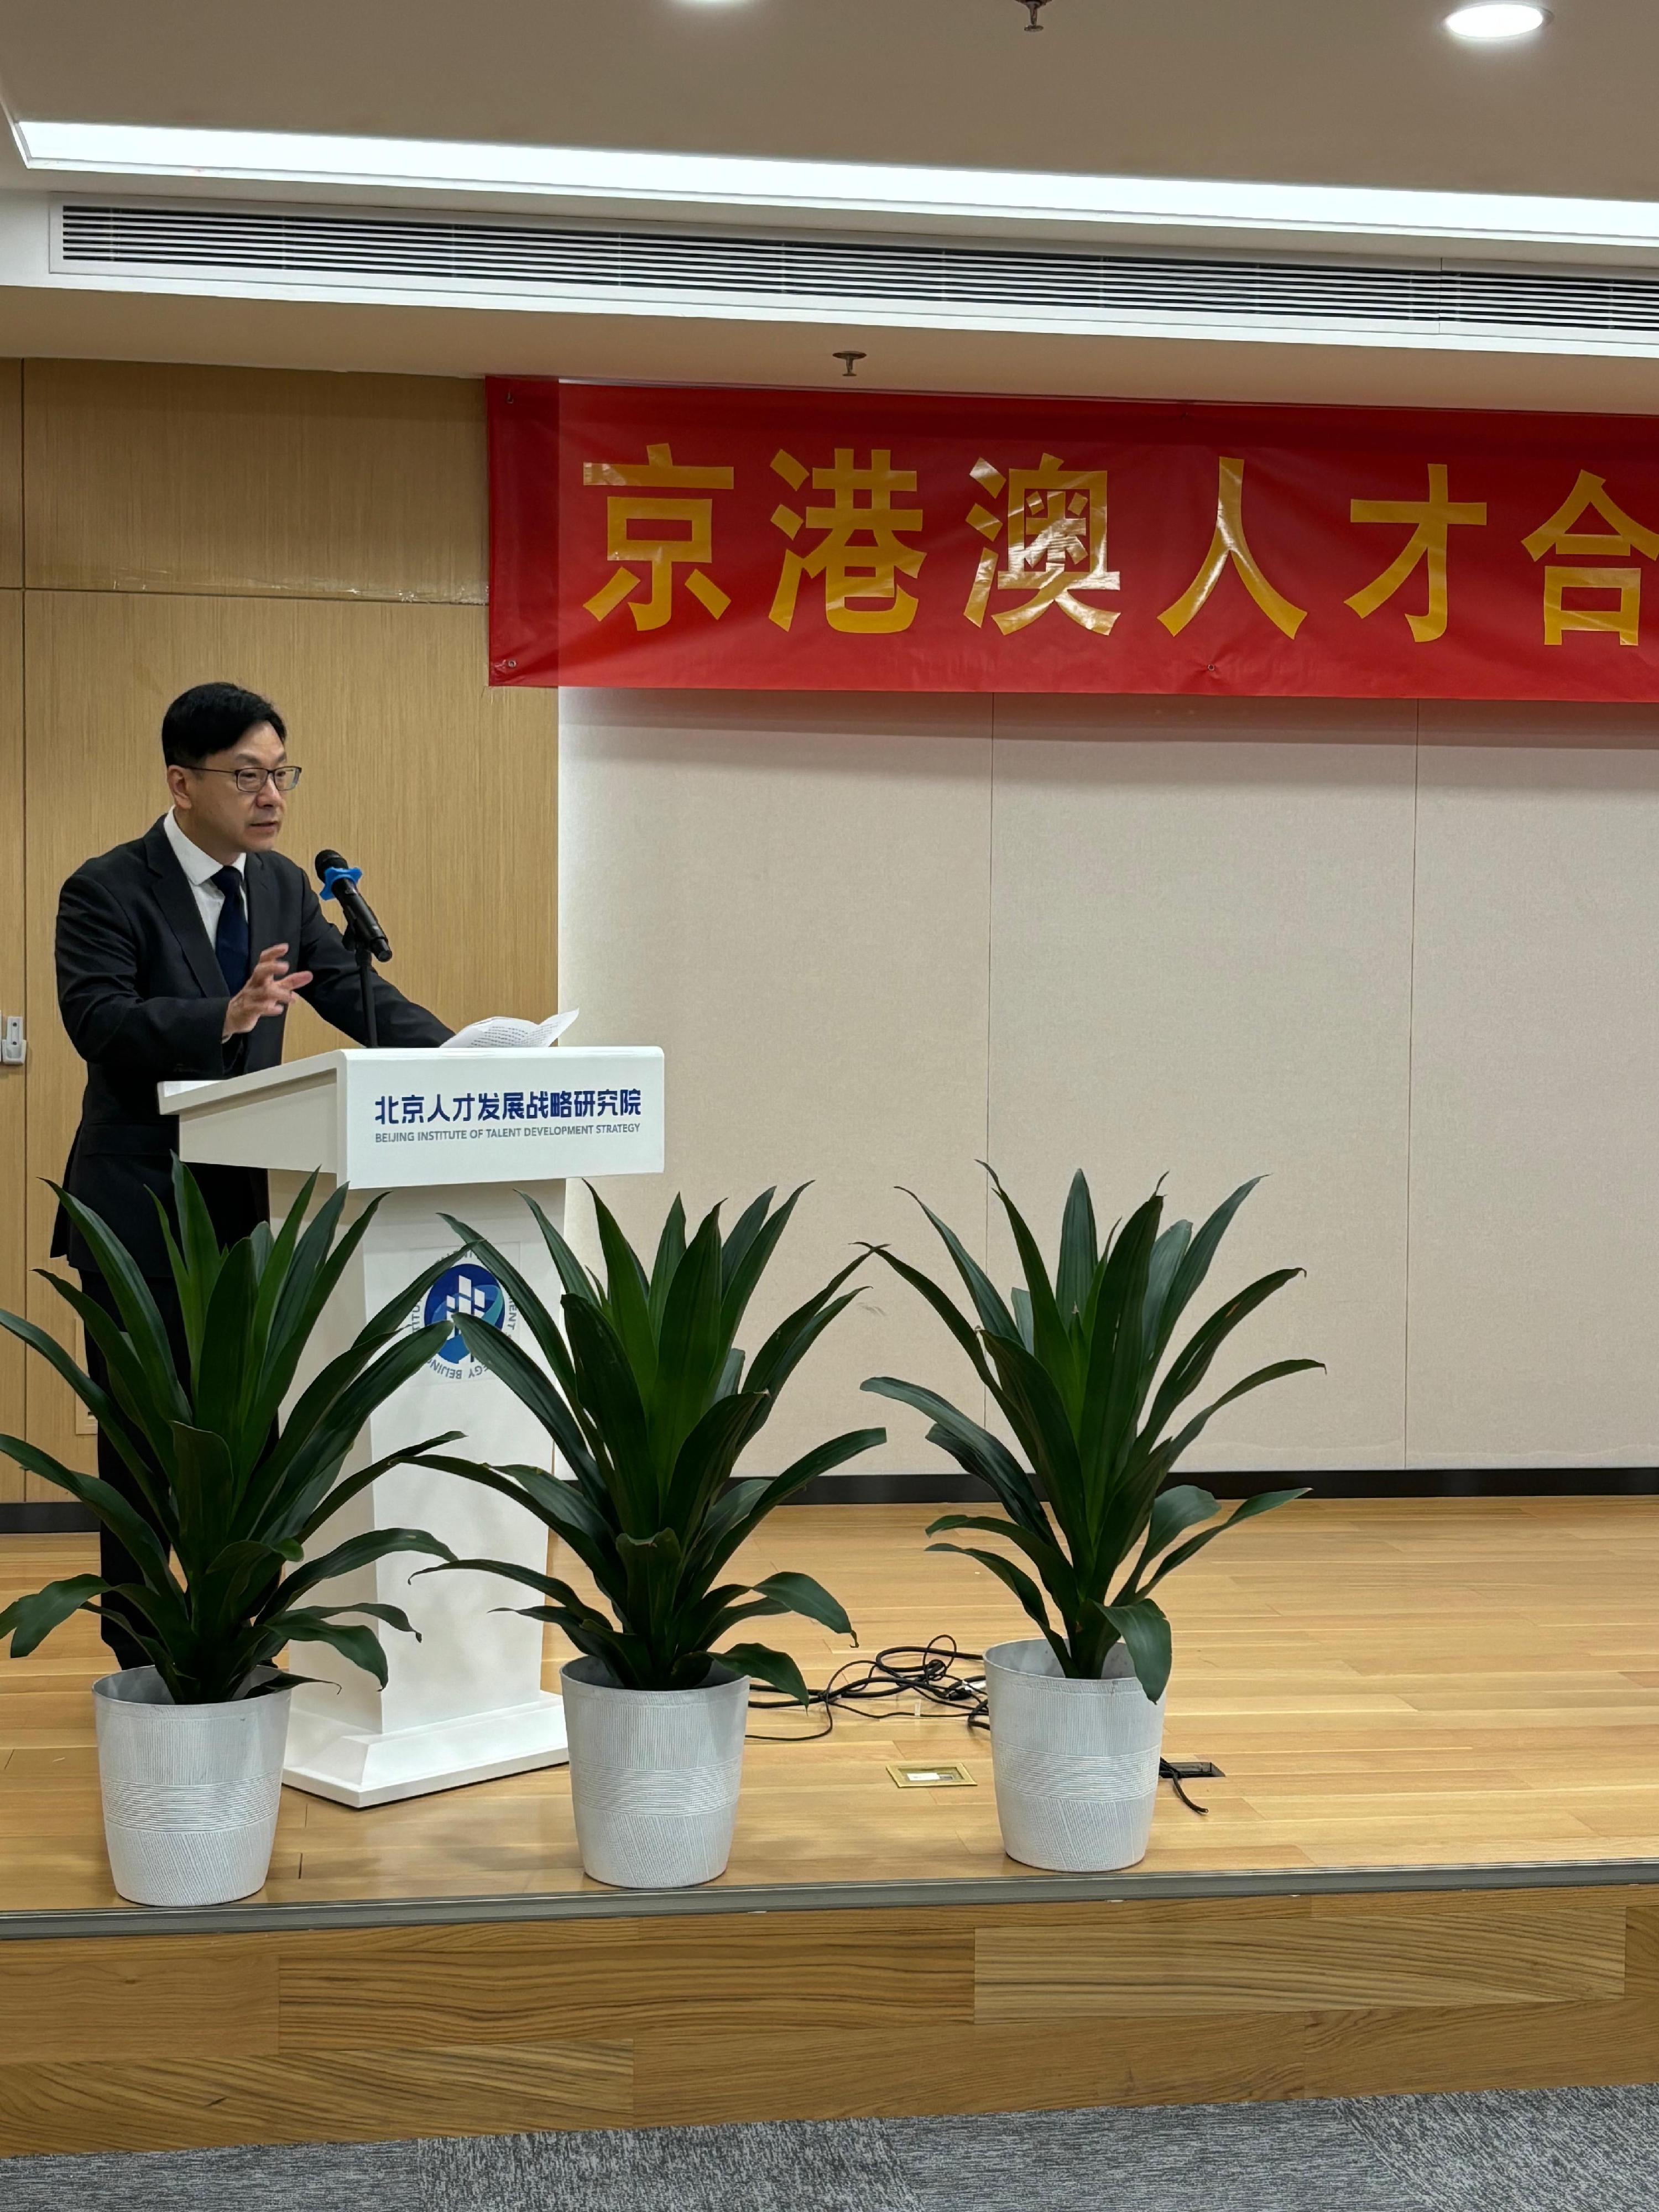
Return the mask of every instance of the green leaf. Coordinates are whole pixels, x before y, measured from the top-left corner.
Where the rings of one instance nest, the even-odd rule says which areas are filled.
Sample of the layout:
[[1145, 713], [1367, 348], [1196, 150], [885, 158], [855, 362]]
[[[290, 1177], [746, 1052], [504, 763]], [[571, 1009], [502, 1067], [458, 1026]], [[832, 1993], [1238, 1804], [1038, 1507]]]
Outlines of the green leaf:
[[167, 1562], [154, 1529], [120, 1492], [101, 1480], [69, 1468], [43, 1450], [18, 1437], [0, 1434], [0, 1451], [28, 1471], [54, 1484], [92, 1511], [155, 1580], [164, 1584], [167, 1582]]
[[1180, 1317], [1205, 1279], [1216, 1252], [1238, 1209], [1263, 1178], [1257, 1176], [1241, 1185], [1212, 1212], [1195, 1236], [1192, 1237], [1176, 1269], [1160, 1318], [1159, 1335], [1152, 1350], [1160, 1358]]
[[563, 1285], [565, 1295], [586, 1304], [598, 1304], [598, 1289], [589, 1272], [583, 1267], [562, 1235], [532, 1194], [521, 1194], [536, 1222]]
[[565, 1581], [518, 1564], [483, 1558], [453, 1558], [439, 1565], [418, 1571], [420, 1575], [470, 1570], [485, 1572], [538, 1592], [567, 1608], [577, 1619], [603, 1620], [592, 1605]]
[[[316, 1642], [325, 1644], [370, 1675], [383, 1688], [388, 1679], [387, 1663], [376, 1633], [368, 1626], [341, 1623], [322, 1610], [301, 1609], [270, 1618], [261, 1625], [272, 1651], [281, 1649], [283, 1643]], [[368, 1607], [356, 1607], [353, 1610], [368, 1611]]]
[[[994, 1191], [1009, 1222], [1024, 1271], [1031, 1318], [1031, 1345], [1028, 1356], [1039, 1364], [1048, 1385], [1060, 1402], [1068, 1424], [1074, 1418], [1081, 1395], [1081, 1376], [1076, 1372], [1073, 1352], [1039, 1247], [1027, 1224], [994, 1172], [988, 1170]], [[1018, 1330], [1009, 1333], [1022, 1352], [1027, 1350]], [[999, 1333], [988, 1328], [988, 1350]]]
[[1225, 1521], [1193, 1538], [1170, 1553], [1142, 1587], [1146, 1593], [1214, 1539], [1245, 1520], [1295, 1501], [1310, 1494], [1305, 1487], [1258, 1494], [1244, 1502]]
[[929, 1522], [925, 1534], [932, 1536], [941, 1532], [964, 1529], [996, 1535], [1015, 1545], [1030, 1559], [1062, 1619], [1073, 1618], [1082, 1607], [1075, 1574], [1069, 1561], [1054, 1541], [1039, 1535], [1018, 1522], [964, 1513], [951, 1513]]
[[866, 1250], [882, 1261], [922, 1296], [946, 1326], [988, 1388], [991, 1379], [977, 1334], [945, 1291], [920, 1270], [896, 1257], [884, 1246], [866, 1246]]
[[303, 1545], [352, 1498], [384, 1474], [402, 1465], [441, 1466], [447, 1470], [471, 1472], [471, 1462], [429, 1460], [426, 1455], [435, 1454], [441, 1446], [459, 1440], [461, 1431], [447, 1431], [386, 1455], [338, 1480], [292, 1534]]
[[[548, 1360], [561, 1389], [571, 1388], [568, 1356], [553, 1316], [531, 1282], [495, 1244], [458, 1218], [443, 1214], [446, 1224], [465, 1240], [465, 1249], [473, 1252], [502, 1284]], [[592, 1292], [583, 1278], [583, 1286], [591, 1298]]]
[[762, 1344], [750, 1369], [749, 1388], [776, 1395], [824, 1328], [854, 1300], [855, 1291], [836, 1297], [834, 1294], [857, 1269], [866, 1264], [866, 1255], [861, 1251], [806, 1301], [788, 1314]]
[[[648, 1309], [654, 1336], [659, 1334], [668, 1293], [686, 1250], [686, 1216], [682, 1199], [677, 1194], [665, 1217], [654, 1257], [650, 1279]], [[763, 1194], [765, 1203], [769, 1204], [772, 1192]]]
[[1305, 1271], [1288, 1267], [1258, 1279], [1219, 1307], [1194, 1333], [1173, 1362], [1153, 1401], [1147, 1424], [1153, 1435], [1161, 1433], [1178, 1407], [1200, 1387], [1221, 1346], [1237, 1327], [1269, 1297]]
[[[659, 1437], [652, 1432], [638, 1383], [611, 1328], [598, 1307], [567, 1297], [563, 1314], [587, 1429], [601, 1467], [607, 1459], [614, 1474], [619, 1524], [638, 1535], [655, 1527], [659, 1502], [659, 1470], [671, 1467], [683, 1434]], [[658, 1388], [653, 1395], [653, 1414], [665, 1391], [665, 1362], [659, 1356]]]
[[[52, 1334], [23, 1317], [0, 1310], [0, 1325], [46, 1359], [83, 1404], [121, 1457], [153, 1508], [160, 1505], [151, 1469], [128, 1431], [127, 1421], [109, 1394], [99, 1388]], [[137, 1372], [137, 1361], [125, 1334], [83, 1291], [47, 1269], [36, 1270], [88, 1322], [93, 1315], [107, 1328], [116, 1350], [118, 1364], [125, 1359]], [[158, 1424], [159, 1434], [165, 1439], [166, 1424]], [[88, 1328], [94, 1342], [100, 1340], [95, 1330]]]
[[346, 1540], [328, 1553], [307, 1561], [285, 1579], [270, 1601], [272, 1606], [284, 1608], [319, 1585], [398, 1553], [416, 1553], [449, 1561], [455, 1556], [450, 1547], [422, 1530], [394, 1527], [365, 1532]]
[[[523, 1347], [504, 1332], [483, 1321], [461, 1317], [458, 1324], [469, 1355], [500, 1378], [546, 1431], [562, 1454], [576, 1468], [592, 1467], [592, 1455], [586, 1438], [567, 1400]], [[574, 1397], [575, 1371], [573, 1365], [570, 1396]], [[595, 1316], [595, 1326], [604, 1328], [602, 1318]]]
[[111, 1289], [123, 1328], [131, 1340], [151, 1385], [165, 1392], [168, 1377], [173, 1378], [167, 1397], [173, 1419], [189, 1419], [190, 1407], [177, 1378], [173, 1352], [155, 1297], [126, 1249], [99, 1216], [56, 1184], [51, 1184], [60, 1205], [93, 1254], [97, 1268]]
[[11, 1637], [11, 1655], [15, 1659], [27, 1656], [60, 1624], [110, 1588], [99, 1575], [87, 1574], [58, 1580], [32, 1594], [17, 1599], [0, 1611], [0, 1638]]
[[734, 1480], [709, 1510], [691, 1554], [698, 1572], [705, 1576], [718, 1572], [735, 1549], [770, 1511], [814, 1479], [887, 1440], [884, 1428], [848, 1432], [813, 1449], [770, 1480], [754, 1478]]
[[1048, 1525], [1030, 1478], [1001, 1441], [931, 1389], [892, 1377], [882, 1376], [866, 1379], [860, 1389], [907, 1404], [927, 1415], [942, 1435], [970, 1449], [983, 1468], [996, 1469], [995, 1486], [1010, 1515], [1038, 1533], [1047, 1534]]
[[937, 1542], [928, 1545], [928, 1551], [958, 1553], [975, 1559], [1008, 1588], [1065, 1665], [1069, 1655], [1064, 1639], [1054, 1632], [1040, 1590], [1029, 1577], [1003, 1556], [970, 1547]]
[[1120, 1602], [1132, 1598], [1139, 1589], [1152, 1587], [1144, 1579], [1153, 1561], [1188, 1528], [1212, 1519], [1218, 1510], [1215, 1497], [1195, 1486], [1182, 1486], [1164, 1490], [1155, 1498], [1151, 1509], [1145, 1546], [1133, 1574], [1119, 1595]]
[[1018, 1334], [1012, 1316], [984, 1270], [973, 1260], [959, 1237], [915, 1194], [907, 1190], [905, 1194], [913, 1198], [942, 1240], [969, 1291], [983, 1329], [1012, 1335]]
[[[768, 1218], [775, 1193], [775, 1185], [764, 1189], [744, 1208], [724, 1240], [721, 1271], [722, 1297], [729, 1288], [735, 1274]], [[684, 1213], [681, 1210], [679, 1238], [680, 1252], [684, 1253]]]
[[1323, 1369], [1323, 1363], [1308, 1359], [1291, 1359], [1276, 1362], [1249, 1374], [1191, 1419], [1167, 1446], [1170, 1466], [1196, 1438], [1213, 1415], [1225, 1406], [1273, 1381], [1280, 1379], [1295, 1373]]
[[[726, 1341], [731, 1341], [741, 1322], [748, 1304], [807, 1185], [802, 1184], [773, 1213], [760, 1222], [732, 1261], [730, 1239], [722, 1253], [720, 1300], [720, 1330]], [[854, 1265], [863, 1264], [861, 1256]]]
[[229, 1540], [233, 1504], [233, 1468], [224, 1434], [175, 1422], [173, 1425], [173, 1480], [179, 1516], [176, 1547], [187, 1578], [204, 1569]]
[[1070, 1525], [1079, 1480], [1078, 1445], [1061, 1388], [1042, 1359], [1016, 1339], [987, 1334], [986, 1346], [998, 1377], [997, 1398], [1031, 1462], [1033, 1471], [1044, 1485], [1063, 1525]]
[[787, 1610], [816, 1620], [836, 1632], [853, 1638], [855, 1633], [842, 1603], [811, 1577], [798, 1572], [782, 1571], [772, 1574], [752, 1586], [759, 1595], [780, 1604]]
[[656, 1341], [647, 1307], [648, 1285], [641, 1263], [610, 1209], [590, 1184], [589, 1190], [606, 1267], [606, 1316], [623, 1346], [629, 1365], [643, 1388], [655, 1373], [657, 1360]]
[[1098, 1262], [1097, 1235], [1091, 1194], [1084, 1172], [1079, 1169], [1073, 1177], [1062, 1218], [1055, 1294], [1060, 1320], [1067, 1324], [1084, 1311]]
[[1146, 1697], [1155, 1704], [1164, 1695], [1171, 1668], [1172, 1652], [1170, 1624], [1158, 1605], [1144, 1596], [1132, 1601], [1103, 1607], [1104, 1616], [1124, 1643], [1135, 1674]]
[[662, 1498], [663, 1518], [674, 1527], [690, 1534], [698, 1530], [709, 1505], [724, 1492], [738, 1455], [765, 1418], [770, 1401], [764, 1392], [749, 1392], [716, 1400], [684, 1441], [676, 1459]]
[[787, 1655], [766, 1646], [752, 1644], [740, 1644], [717, 1652], [714, 1656], [737, 1673], [757, 1679], [807, 1707], [811, 1698], [796, 1662]]
[[731, 1341], [730, 1333], [722, 1329], [721, 1251], [717, 1208], [701, 1222], [671, 1286], [663, 1313], [656, 1386], [648, 1416], [649, 1448], [652, 1464], [660, 1471], [671, 1468], [680, 1446], [709, 1404]]

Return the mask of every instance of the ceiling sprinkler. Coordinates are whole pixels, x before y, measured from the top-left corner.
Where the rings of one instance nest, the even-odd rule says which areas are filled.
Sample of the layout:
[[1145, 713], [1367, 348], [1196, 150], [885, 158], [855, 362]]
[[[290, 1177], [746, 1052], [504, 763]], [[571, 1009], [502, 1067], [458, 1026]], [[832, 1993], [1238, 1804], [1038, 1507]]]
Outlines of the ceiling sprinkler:
[[1030, 32], [1039, 32], [1044, 27], [1039, 19], [1040, 10], [1048, 3], [1048, 0], [1018, 0], [1018, 3], [1026, 9], [1029, 19], [1026, 29]]
[[833, 356], [844, 363], [844, 376], [848, 379], [854, 379], [856, 364], [867, 357], [863, 351], [847, 349], [836, 352]]

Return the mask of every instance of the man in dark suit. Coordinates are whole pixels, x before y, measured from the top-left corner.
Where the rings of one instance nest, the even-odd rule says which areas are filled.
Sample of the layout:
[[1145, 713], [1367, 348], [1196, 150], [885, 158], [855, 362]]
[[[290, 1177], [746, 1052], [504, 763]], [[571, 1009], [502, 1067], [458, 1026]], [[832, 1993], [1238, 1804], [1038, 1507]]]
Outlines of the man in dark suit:
[[[178, 1152], [178, 1119], [161, 1112], [156, 1086], [168, 1079], [217, 1079], [279, 1063], [287, 1006], [297, 994], [346, 1034], [365, 1042], [359, 970], [301, 869], [274, 850], [300, 769], [287, 759], [285, 723], [269, 701], [227, 683], [199, 684], [173, 702], [162, 721], [162, 749], [172, 809], [142, 837], [82, 864], [62, 888], [56, 933], [57, 982], [62, 1019], [88, 1070], [81, 1119], [64, 1175], [64, 1188], [109, 1224], [148, 1279], [181, 1357], [183, 1332], [154, 1199], [161, 1196], [171, 1216], [171, 1156]], [[222, 1243], [244, 1237], [268, 1212], [263, 1170], [205, 1166], [194, 1170]], [[390, 1046], [435, 1046], [451, 1032], [377, 975], [374, 983], [379, 1042]], [[52, 1249], [76, 1269], [87, 1292], [112, 1313], [112, 1297], [84, 1242], [60, 1209]], [[100, 1437], [99, 1474], [143, 1507], [125, 1465]], [[118, 1621], [106, 1616], [102, 1632], [120, 1665], [141, 1664], [144, 1655]], [[112, 1583], [136, 1578], [128, 1553], [105, 1533], [100, 1571]], [[88, 1341], [88, 1371], [106, 1383], [105, 1361]]]

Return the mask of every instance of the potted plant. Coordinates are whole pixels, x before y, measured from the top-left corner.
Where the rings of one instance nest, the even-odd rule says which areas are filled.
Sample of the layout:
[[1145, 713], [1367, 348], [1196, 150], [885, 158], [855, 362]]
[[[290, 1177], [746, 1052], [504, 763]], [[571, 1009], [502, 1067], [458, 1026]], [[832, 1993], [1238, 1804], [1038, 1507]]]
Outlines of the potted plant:
[[547, 1364], [489, 1322], [457, 1316], [469, 1352], [498, 1376], [540, 1421], [571, 1472], [568, 1481], [526, 1465], [493, 1469], [439, 1456], [423, 1462], [492, 1484], [535, 1512], [592, 1576], [597, 1602], [560, 1577], [487, 1559], [451, 1562], [514, 1578], [545, 1601], [520, 1611], [562, 1628], [580, 1656], [562, 1666], [574, 1817], [583, 1865], [594, 1879], [621, 1887], [679, 1887], [712, 1880], [725, 1869], [734, 1826], [750, 1675], [806, 1701], [798, 1666], [783, 1652], [747, 1641], [714, 1649], [732, 1628], [756, 1618], [795, 1612], [850, 1635], [842, 1606], [808, 1575], [778, 1571], [756, 1583], [725, 1578], [733, 1553], [769, 1513], [811, 1480], [884, 1439], [882, 1428], [836, 1436], [771, 1478], [732, 1479], [738, 1456], [763, 1430], [792, 1370], [854, 1294], [842, 1290], [860, 1255], [777, 1325], [748, 1363], [733, 1340], [801, 1192], [774, 1209], [769, 1188], [722, 1234], [718, 1205], [687, 1241], [685, 1209], [677, 1196], [663, 1226], [649, 1273], [602, 1200], [594, 1197], [605, 1275], [589, 1273], [534, 1200], [529, 1200], [563, 1288], [556, 1317], [500, 1251], [459, 1220], [449, 1223], [507, 1288]]
[[[447, 1319], [400, 1338], [411, 1304], [448, 1262], [441, 1261], [386, 1305], [278, 1418], [314, 1325], [373, 1217], [378, 1199], [336, 1240], [348, 1190], [338, 1188], [303, 1226], [314, 1176], [276, 1233], [266, 1227], [222, 1250], [194, 1178], [175, 1162], [173, 1188], [179, 1235], [163, 1223], [189, 1356], [177, 1363], [155, 1298], [125, 1249], [95, 1212], [58, 1192], [114, 1294], [118, 1322], [76, 1286], [40, 1271], [75, 1310], [109, 1364], [106, 1393], [43, 1328], [4, 1311], [0, 1323], [48, 1362], [86, 1407], [127, 1467], [150, 1518], [106, 1481], [71, 1469], [25, 1440], [0, 1434], [0, 1451], [86, 1506], [133, 1556], [139, 1580], [112, 1586], [94, 1573], [73, 1576], [15, 1601], [0, 1613], [0, 1634], [21, 1658], [78, 1608], [118, 1616], [150, 1662], [102, 1678], [93, 1689], [107, 1852], [117, 1891], [135, 1903], [210, 1905], [251, 1893], [264, 1882], [276, 1827], [290, 1692], [297, 1680], [274, 1663], [286, 1645], [322, 1641], [385, 1681], [386, 1664], [374, 1628], [340, 1617], [357, 1613], [410, 1632], [401, 1609], [374, 1602], [315, 1604], [320, 1585], [398, 1551], [453, 1557], [442, 1542], [416, 1529], [376, 1529], [307, 1559], [305, 1550], [343, 1505], [407, 1452], [340, 1477], [343, 1462], [368, 1414], [425, 1362], [450, 1328]], [[414, 1449], [453, 1442], [452, 1431]]]
[[1146, 1850], [1158, 1771], [1171, 1646], [1170, 1624], [1152, 1594], [1164, 1577], [1229, 1527], [1307, 1493], [1291, 1489], [1254, 1496], [1215, 1527], [1216, 1498], [1197, 1486], [1164, 1486], [1178, 1458], [1220, 1408], [1274, 1379], [1322, 1364], [1305, 1358], [1277, 1361], [1250, 1373], [1170, 1431], [1234, 1328], [1299, 1272], [1278, 1269], [1227, 1299], [1172, 1353], [1175, 1331], [1253, 1182], [1235, 1191], [1195, 1234], [1189, 1221], [1161, 1226], [1163, 1199], [1156, 1191], [1100, 1249], [1089, 1187], [1080, 1170], [1069, 1188], [1053, 1279], [1029, 1227], [993, 1172], [1025, 1277], [1006, 1304], [949, 1226], [923, 1206], [969, 1291], [973, 1319], [931, 1278], [883, 1249], [880, 1256], [927, 1300], [964, 1352], [1025, 1458], [931, 1389], [890, 1377], [871, 1378], [863, 1388], [916, 1407], [932, 1419], [928, 1437], [991, 1489], [1005, 1516], [948, 1513], [927, 1531], [971, 1530], [1004, 1540], [1018, 1556], [945, 1542], [930, 1548], [965, 1552], [1005, 1583], [1042, 1636], [994, 1647], [985, 1654], [997, 1807], [1006, 1850], [1024, 1863], [1063, 1871], [1101, 1871], [1135, 1863]]

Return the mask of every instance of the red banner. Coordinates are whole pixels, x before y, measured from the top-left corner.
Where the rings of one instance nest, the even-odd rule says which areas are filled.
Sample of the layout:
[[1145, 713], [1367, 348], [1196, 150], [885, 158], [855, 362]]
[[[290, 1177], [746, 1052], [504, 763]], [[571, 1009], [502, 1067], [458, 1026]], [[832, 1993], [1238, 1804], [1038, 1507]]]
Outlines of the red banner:
[[1659, 701], [1659, 440], [1649, 419], [904, 396], [871, 392], [665, 389], [496, 380], [489, 386], [492, 683], [550, 685]]

